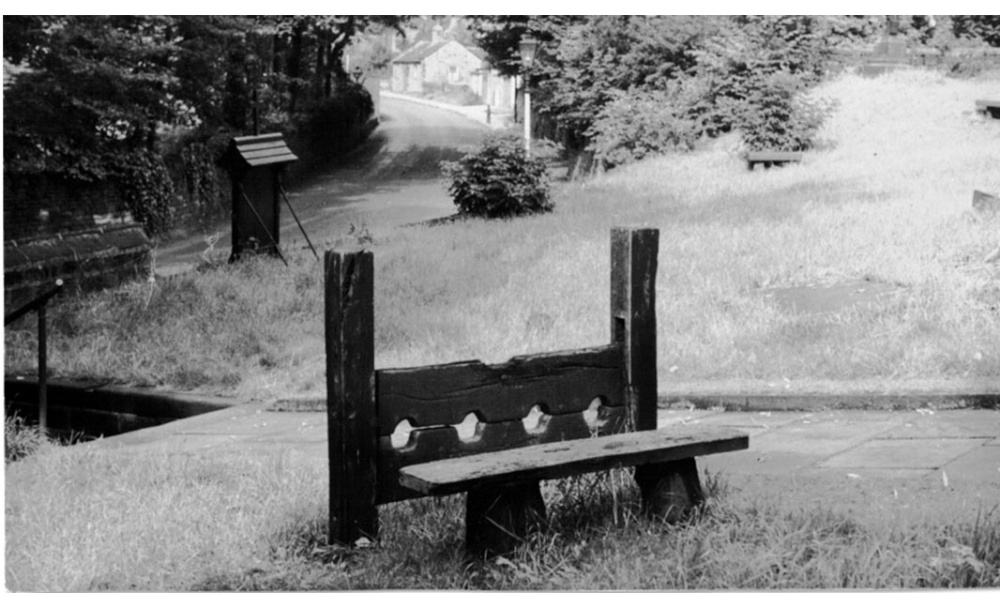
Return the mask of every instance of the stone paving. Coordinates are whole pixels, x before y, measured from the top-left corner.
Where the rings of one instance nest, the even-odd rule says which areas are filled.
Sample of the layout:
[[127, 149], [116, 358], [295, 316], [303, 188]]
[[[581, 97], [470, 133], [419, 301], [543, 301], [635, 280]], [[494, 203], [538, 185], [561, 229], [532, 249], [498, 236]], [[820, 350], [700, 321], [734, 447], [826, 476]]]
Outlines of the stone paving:
[[[691, 409], [659, 411], [660, 429], [665, 430], [676, 424], [735, 427], [750, 434], [750, 449], [700, 459], [702, 469], [734, 475], [799, 475], [834, 474], [854, 478], [927, 479], [1000, 485], [1000, 410], [983, 409], [878, 411], [840, 410], [813, 412], [729, 412]], [[268, 410], [268, 404], [258, 403], [231, 408], [94, 442], [91, 446], [110, 447], [161, 447], [171, 452], [214, 455], [251, 452], [265, 454], [289, 453], [307, 463], [327, 463], [326, 413], [319, 411], [280, 412]]]
[[949, 410], [916, 409], [901, 411], [840, 410], [817, 412], [717, 412], [700, 410], [682, 411], [668, 410], [660, 412], [660, 426], [669, 431], [670, 424], [728, 426], [747, 431], [750, 436], [750, 448], [745, 451], [713, 456], [702, 460], [702, 466], [712, 471], [724, 471], [729, 474], [792, 474], [839, 473], [852, 478], [874, 477], [904, 479], [938, 478], [954, 481], [974, 481], [1000, 484], [1000, 411], [975, 409]]

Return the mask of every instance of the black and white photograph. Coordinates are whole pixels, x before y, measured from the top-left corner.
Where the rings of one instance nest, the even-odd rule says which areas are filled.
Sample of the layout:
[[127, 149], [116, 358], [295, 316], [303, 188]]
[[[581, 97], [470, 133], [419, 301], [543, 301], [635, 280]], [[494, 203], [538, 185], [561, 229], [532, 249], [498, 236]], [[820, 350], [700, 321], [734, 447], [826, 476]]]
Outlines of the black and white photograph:
[[996, 15], [3, 15], [4, 581], [7, 591], [654, 590], [1000, 590], [1000, 16]]

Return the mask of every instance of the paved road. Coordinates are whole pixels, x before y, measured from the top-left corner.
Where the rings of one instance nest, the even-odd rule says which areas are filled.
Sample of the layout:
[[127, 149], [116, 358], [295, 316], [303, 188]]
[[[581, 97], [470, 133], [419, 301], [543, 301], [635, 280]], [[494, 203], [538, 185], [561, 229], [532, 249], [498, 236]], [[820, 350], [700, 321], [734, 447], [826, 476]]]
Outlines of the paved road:
[[[352, 225], [366, 227], [374, 234], [385, 228], [447, 216], [456, 212], [440, 172], [441, 161], [460, 159], [463, 150], [477, 146], [488, 128], [482, 124], [450, 111], [394, 98], [382, 98], [381, 123], [369, 140], [341, 162], [306, 182], [287, 191], [294, 209], [314, 245], [345, 234]], [[203, 234], [158, 247], [155, 256], [156, 273], [164, 276], [184, 272], [201, 262], [208, 245]], [[283, 204], [281, 218], [281, 242], [284, 249], [305, 248], [305, 242], [287, 206]], [[228, 255], [231, 243], [228, 225], [218, 229], [214, 253]]]

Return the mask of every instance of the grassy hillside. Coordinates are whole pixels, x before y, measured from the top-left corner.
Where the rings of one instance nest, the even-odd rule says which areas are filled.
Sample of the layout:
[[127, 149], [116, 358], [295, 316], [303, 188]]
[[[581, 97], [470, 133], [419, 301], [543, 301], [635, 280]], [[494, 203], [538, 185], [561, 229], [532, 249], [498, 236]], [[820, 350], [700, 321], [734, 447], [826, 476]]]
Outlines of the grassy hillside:
[[[973, 188], [1000, 192], [1000, 123], [979, 118], [972, 110], [975, 99], [1000, 95], [1000, 79], [956, 80], [917, 70], [868, 80], [848, 74], [815, 90], [840, 104], [822, 131], [820, 148], [806, 155], [801, 165], [748, 173], [735, 138], [722, 138], [692, 154], [664, 157], [621, 169], [585, 183], [559, 186], [554, 214], [504, 222], [474, 221], [394, 229], [369, 220], [363, 232], [328, 240], [328, 245], [362, 244], [376, 253], [376, 365], [403, 366], [477, 358], [494, 362], [527, 352], [594, 345], [608, 341], [609, 229], [616, 225], [650, 225], [661, 229], [658, 305], [659, 371], [663, 388], [722, 381], [744, 388], [809, 389], [833, 380], [870, 384], [934, 380], [971, 387], [1000, 386], [1000, 265], [982, 259], [1000, 244], [1000, 217], [973, 214], [970, 207]], [[127, 381], [229, 393], [244, 399], [324, 396], [321, 265], [304, 252], [287, 269], [279, 261], [256, 261], [150, 285], [140, 284], [65, 304], [54, 313], [51, 366], [57, 374], [113, 377]], [[777, 288], [865, 279], [897, 285], [900, 297], [868, 308], [844, 308], [827, 315], [796, 314], [780, 307], [768, 295]], [[33, 369], [33, 330], [30, 324], [6, 333], [8, 371]]]

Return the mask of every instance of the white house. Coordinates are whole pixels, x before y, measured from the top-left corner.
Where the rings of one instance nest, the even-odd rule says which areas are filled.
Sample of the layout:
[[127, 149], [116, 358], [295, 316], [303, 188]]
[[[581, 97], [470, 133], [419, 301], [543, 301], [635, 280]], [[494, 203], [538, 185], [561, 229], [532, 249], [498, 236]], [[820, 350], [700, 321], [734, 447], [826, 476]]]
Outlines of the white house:
[[453, 40], [421, 41], [392, 60], [392, 73], [390, 88], [393, 92], [421, 94], [434, 88], [441, 89], [447, 87], [466, 87], [481, 98], [484, 103], [498, 109], [512, 109], [514, 104], [514, 79], [507, 77], [502, 77], [490, 68], [482, 49]]

